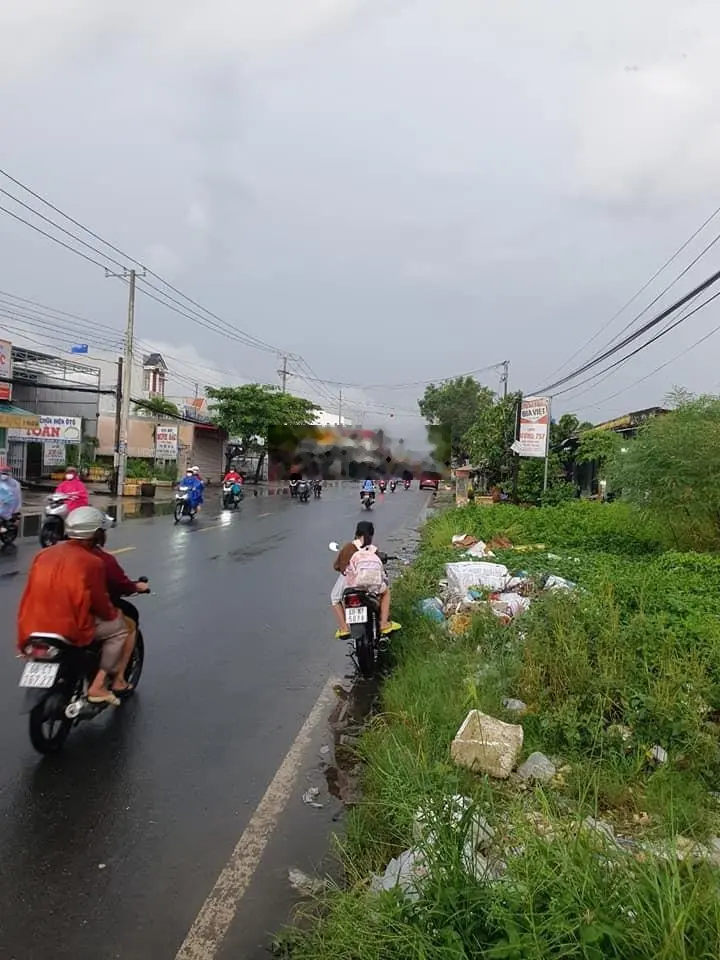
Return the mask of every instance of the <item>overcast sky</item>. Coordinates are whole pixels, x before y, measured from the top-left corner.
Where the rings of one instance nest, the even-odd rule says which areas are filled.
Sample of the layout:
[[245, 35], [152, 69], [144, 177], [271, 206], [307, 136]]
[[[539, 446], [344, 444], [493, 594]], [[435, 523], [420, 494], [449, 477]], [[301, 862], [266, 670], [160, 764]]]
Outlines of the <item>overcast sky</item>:
[[[720, 152], [720, 5], [692, 0], [610, 0], [597, 5], [569, 0], [262, 0], [25, 0], [0, 6], [1, 166], [221, 316], [277, 347], [302, 355], [320, 377], [362, 385], [437, 379], [510, 359], [510, 388], [535, 390], [600, 330], [564, 373], [605, 345], [720, 231], [720, 217], [606, 330], [612, 316], [720, 203], [717, 169]], [[717, 392], [719, 338], [679, 355], [720, 322], [720, 307], [711, 305], [609, 378], [558, 398], [554, 412], [575, 408], [594, 421], [657, 403], [673, 383]], [[121, 284], [0, 212], [0, 289], [122, 327], [126, 291]], [[138, 337], [169, 351], [201, 380], [239, 377], [276, 381], [277, 359], [209, 332], [138, 295]], [[399, 432], [417, 430], [420, 422], [400, 415], [413, 410], [419, 389], [346, 391], [351, 401], [394, 407]], [[720, 243], [659, 302], [668, 302], [720, 266]], [[305, 394], [308, 384], [294, 379], [290, 387]], [[62, 341], [76, 339], [70, 322]], [[636, 384], [667, 360], [665, 369]], [[22, 213], [6, 196], [0, 204]], [[496, 371], [482, 375], [497, 387]]]

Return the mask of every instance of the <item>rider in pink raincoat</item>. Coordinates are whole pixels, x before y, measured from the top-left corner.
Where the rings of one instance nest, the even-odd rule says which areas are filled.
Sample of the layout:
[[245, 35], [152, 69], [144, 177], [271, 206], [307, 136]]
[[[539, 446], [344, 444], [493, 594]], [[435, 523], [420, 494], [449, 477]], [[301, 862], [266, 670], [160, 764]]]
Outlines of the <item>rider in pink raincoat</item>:
[[68, 495], [72, 497], [68, 504], [68, 514], [79, 507], [89, 505], [89, 497], [87, 489], [79, 476], [75, 467], [68, 467], [66, 471], [65, 478], [56, 489], [57, 493]]

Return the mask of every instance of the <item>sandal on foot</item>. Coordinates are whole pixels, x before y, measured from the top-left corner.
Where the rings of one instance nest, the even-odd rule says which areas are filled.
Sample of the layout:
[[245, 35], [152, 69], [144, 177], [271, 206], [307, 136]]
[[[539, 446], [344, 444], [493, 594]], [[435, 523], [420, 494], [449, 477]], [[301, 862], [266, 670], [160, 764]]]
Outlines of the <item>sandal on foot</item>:
[[341, 640], [344, 639], [348, 639], [352, 636], [350, 631], [341, 631], [339, 628], [335, 633], [335, 639]]
[[130, 683], [126, 683], [125, 686], [119, 688], [114, 686], [111, 687], [111, 692], [116, 696], [120, 696], [124, 694], [128, 694], [134, 690], [134, 686]]
[[102, 704], [104, 703], [116, 707], [121, 705], [121, 702], [115, 694], [109, 691], [107, 693], [100, 696], [88, 696], [87, 699], [89, 703], [96, 704]]
[[395, 622], [391, 622], [381, 629], [381, 634], [385, 636], [393, 632], [395, 632], [401, 629], [401, 624]]

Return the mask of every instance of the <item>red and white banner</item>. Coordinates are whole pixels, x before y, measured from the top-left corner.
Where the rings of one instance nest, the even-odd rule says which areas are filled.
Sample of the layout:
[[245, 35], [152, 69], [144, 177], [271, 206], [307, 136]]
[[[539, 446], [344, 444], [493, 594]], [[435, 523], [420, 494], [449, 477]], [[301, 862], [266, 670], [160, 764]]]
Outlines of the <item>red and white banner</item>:
[[[0, 340], [0, 377], [8, 379], [12, 379], [12, 346], [10, 342], [6, 340]], [[12, 384], [8, 382], [0, 382], [0, 400], [9, 402], [12, 398]]]
[[518, 438], [512, 446], [513, 451], [521, 457], [545, 458], [548, 451], [551, 418], [550, 413], [551, 402], [549, 397], [528, 397], [522, 399]]

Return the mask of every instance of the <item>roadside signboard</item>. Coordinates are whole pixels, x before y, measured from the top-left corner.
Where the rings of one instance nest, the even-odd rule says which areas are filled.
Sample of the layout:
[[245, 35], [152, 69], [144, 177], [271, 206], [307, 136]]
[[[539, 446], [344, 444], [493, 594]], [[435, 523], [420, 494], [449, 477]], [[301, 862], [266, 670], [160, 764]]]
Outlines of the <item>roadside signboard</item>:
[[82, 437], [82, 417], [75, 417], [37, 415], [37, 419], [39, 423], [38, 427], [18, 428], [9, 428], [8, 438], [28, 442], [50, 442], [64, 444], [80, 444]]
[[156, 427], [155, 446], [155, 455], [156, 459], [161, 459], [176, 460], [178, 452], [178, 427], [158, 424]]
[[534, 458], [546, 458], [548, 450], [550, 426], [550, 406], [551, 402], [549, 397], [528, 397], [522, 399], [521, 406], [518, 438], [512, 446], [513, 451], [520, 456]]
[[[6, 340], [0, 340], [0, 378], [4, 378], [8, 380], [12, 379], [12, 346], [10, 342]], [[10, 401], [12, 398], [12, 384], [8, 382], [4, 382], [0, 381], [0, 401]]]
[[43, 443], [43, 457], [44, 465], [48, 467], [60, 466], [65, 464], [66, 460], [66, 444], [55, 440], [48, 440]]

